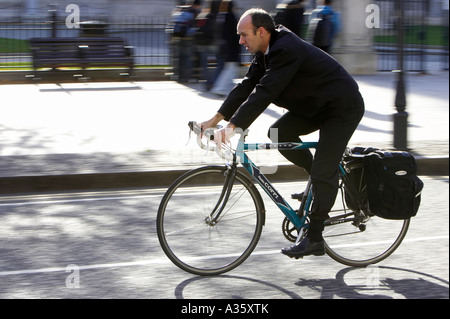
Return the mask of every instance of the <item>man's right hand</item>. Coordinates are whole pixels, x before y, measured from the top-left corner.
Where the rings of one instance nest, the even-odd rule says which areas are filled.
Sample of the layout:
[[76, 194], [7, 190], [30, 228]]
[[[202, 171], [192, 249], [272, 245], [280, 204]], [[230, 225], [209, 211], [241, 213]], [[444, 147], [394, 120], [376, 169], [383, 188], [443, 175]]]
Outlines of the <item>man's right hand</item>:
[[220, 121], [224, 119], [224, 116], [219, 113], [215, 113], [217, 114], [209, 120], [201, 123], [201, 128], [202, 132], [207, 129], [213, 127], [217, 126], [217, 125]]

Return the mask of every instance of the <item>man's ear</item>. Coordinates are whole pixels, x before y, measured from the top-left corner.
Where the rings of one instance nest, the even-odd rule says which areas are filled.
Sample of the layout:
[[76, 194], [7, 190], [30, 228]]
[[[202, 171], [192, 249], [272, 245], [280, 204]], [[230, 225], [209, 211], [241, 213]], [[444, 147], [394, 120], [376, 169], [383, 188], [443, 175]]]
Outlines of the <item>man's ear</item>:
[[260, 36], [261, 38], [264, 37], [265, 33], [267, 32], [263, 27], [259, 27], [258, 29], [260, 32]]

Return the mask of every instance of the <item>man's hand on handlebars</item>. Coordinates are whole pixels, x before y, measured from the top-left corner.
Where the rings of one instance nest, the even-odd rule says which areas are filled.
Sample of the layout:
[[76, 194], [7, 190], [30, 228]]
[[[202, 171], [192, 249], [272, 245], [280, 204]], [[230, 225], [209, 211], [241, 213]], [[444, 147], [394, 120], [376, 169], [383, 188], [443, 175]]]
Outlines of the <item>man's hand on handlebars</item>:
[[[234, 131], [236, 127], [237, 126], [230, 122], [229, 123], [226, 127], [221, 128], [214, 133], [214, 140], [220, 149], [221, 143], [230, 142], [230, 138], [234, 135]], [[217, 126], [217, 125], [220, 121], [224, 119], [224, 117], [219, 113], [217, 113], [214, 117], [207, 121], [201, 123], [200, 127], [201, 125], [202, 132], [209, 128]]]
[[213, 117], [209, 120], [202, 122], [200, 125], [202, 132], [209, 128], [216, 127], [219, 122], [224, 119], [224, 116], [219, 113], [216, 113], [214, 117]]

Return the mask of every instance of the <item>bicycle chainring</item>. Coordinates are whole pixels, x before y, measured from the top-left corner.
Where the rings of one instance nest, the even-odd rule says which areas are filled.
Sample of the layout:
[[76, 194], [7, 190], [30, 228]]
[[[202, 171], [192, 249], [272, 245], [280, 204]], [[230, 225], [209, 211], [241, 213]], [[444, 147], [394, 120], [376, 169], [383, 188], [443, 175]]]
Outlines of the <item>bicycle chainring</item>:
[[286, 217], [285, 217], [282, 223], [282, 232], [285, 238], [291, 242], [293, 242], [295, 243], [299, 234], [299, 232], [289, 219]]

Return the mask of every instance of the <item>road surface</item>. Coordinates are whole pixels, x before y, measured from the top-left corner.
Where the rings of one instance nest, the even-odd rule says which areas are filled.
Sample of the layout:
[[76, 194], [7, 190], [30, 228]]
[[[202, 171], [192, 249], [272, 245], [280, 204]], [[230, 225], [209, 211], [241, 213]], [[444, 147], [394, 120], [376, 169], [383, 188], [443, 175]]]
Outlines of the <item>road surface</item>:
[[[418, 214], [413, 220], [405, 241], [393, 255], [375, 267], [356, 269], [339, 264], [328, 257], [307, 257], [302, 260], [292, 260], [279, 253], [280, 249], [288, 244], [281, 233], [282, 216], [264, 193], [267, 211], [267, 220], [260, 243], [251, 257], [236, 269], [222, 276], [206, 278], [185, 273], [172, 264], [163, 253], [157, 240], [155, 224], [156, 214], [164, 189], [142, 189], [93, 192], [41, 194], [0, 197], [0, 298], [93, 298], [204, 299], [267, 299], [368, 298], [449, 298], [449, 177], [422, 177], [425, 183], [422, 204]], [[283, 196], [302, 189], [305, 182], [274, 184]]]

